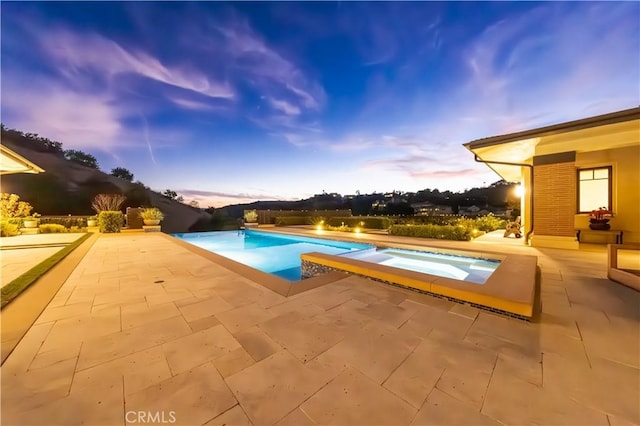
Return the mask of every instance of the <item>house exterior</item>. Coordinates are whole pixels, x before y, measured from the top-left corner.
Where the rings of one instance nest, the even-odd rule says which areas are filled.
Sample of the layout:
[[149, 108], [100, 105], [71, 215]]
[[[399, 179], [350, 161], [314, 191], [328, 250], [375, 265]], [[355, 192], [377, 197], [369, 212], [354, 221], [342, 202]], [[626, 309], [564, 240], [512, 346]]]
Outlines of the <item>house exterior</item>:
[[[475, 140], [463, 145], [475, 155], [476, 161], [483, 162], [508, 182], [520, 182], [524, 190], [521, 201], [521, 211], [525, 242], [537, 247], [578, 248], [577, 230], [588, 230], [591, 211], [603, 207], [612, 212], [611, 228], [624, 231], [624, 242], [640, 242], [640, 107], [515, 133]], [[603, 232], [600, 236], [607, 237]]]
[[420, 202], [418, 203], [412, 203], [411, 206], [415, 211], [415, 215], [425, 215], [438, 216], [454, 214], [451, 206], [438, 205], [428, 202]]
[[4, 145], [0, 145], [0, 175], [20, 173], [32, 173], [36, 174], [45, 171], [35, 164], [8, 148]]

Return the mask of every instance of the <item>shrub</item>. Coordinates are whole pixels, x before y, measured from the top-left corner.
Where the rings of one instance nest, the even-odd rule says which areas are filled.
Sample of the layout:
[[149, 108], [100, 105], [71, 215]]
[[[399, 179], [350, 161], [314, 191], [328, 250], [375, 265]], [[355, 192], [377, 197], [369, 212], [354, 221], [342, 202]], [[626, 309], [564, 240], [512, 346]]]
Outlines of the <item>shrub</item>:
[[458, 225], [434, 225], [429, 224], [425, 225], [393, 225], [389, 230], [389, 235], [441, 239], [461, 241], [469, 241], [472, 237], [472, 230], [467, 227]]
[[22, 218], [23, 221], [39, 221], [41, 215], [37, 213], [33, 213], [33, 214]]
[[460, 220], [460, 216], [454, 215], [445, 215], [441, 216], [427, 215], [418, 215], [420, 216], [405, 217], [395, 218], [395, 224], [407, 224], [418, 225], [423, 224], [446, 225], [452, 225], [457, 224], [458, 220]]
[[164, 218], [164, 214], [157, 208], [154, 207], [150, 208], [146, 208], [142, 209], [139, 213], [140, 217], [144, 220], [163, 220]]
[[49, 233], [64, 233], [68, 232], [66, 227], [62, 225], [56, 224], [44, 224], [39, 226], [39, 232], [44, 234]]
[[18, 229], [22, 228], [23, 226], [23, 218], [6, 218], [8, 219], [3, 219], [3, 222], [8, 222], [6, 223], [12, 224], [18, 227]]
[[[47, 217], [43, 217], [39, 219], [41, 225], [46, 224], [56, 224], [61, 225], [67, 228], [75, 227], [82, 228], [87, 227], [87, 217], [77, 216], [49, 216]], [[95, 219], [98, 218], [95, 216], [91, 216]]]
[[244, 213], [244, 221], [248, 223], [253, 223], [257, 222], [258, 218], [258, 215], [256, 210], [246, 210]]
[[124, 217], [121, 211], [101, 211], [98, 216], [98, 221], [99, 229], [101, 233], [119, 233], [124, 222]]
[[118, 194], [99, 194], [94, 197], [92, 203], [92, 208], [98, 213], [105, 211], [118, 211], [124, 202], [126, 198], [122, 195]]
[[331, 226], [363, 227], [370, 229], [387, 229], [394, 223], [391, 219], [387, 217], [361, 216], [356, 216], [352, 217], [331, 217], [325, 221]]
[[23, 201], [19, 201], [20, 197], [16, 194], [2, 193], [0, 195], [0, 216], [4, 219], [14, 217], [23, 217], [28, 216], [33, 208], [29, 203]]
[[0, 237], [6, 237], [18, 235], [19, 231], [19, 225], [17, 225], [7, 220], [3, 220], [1, 221], [0, 222]]
[[311, 217], [305, 216], [288, 216], [284, 217], [276, 217], [275, 222], [276, 226], [286, 226], [303, 225], [307, 225], [311, 224]]
[[345, 225], [346, 226], [337, 226], [325, 225], [324, 228], [325, 229], [329, 231], [345, 232], [349, 232], [353, 231], [353, 228]]
[[494, 214], [490, 213], [488, 215], [476, 218], [475, 221], [475, 229], [486, 232], [490, 232], [498, 229], [502, 229], [506, 228], [506, 221], [493, 215]]

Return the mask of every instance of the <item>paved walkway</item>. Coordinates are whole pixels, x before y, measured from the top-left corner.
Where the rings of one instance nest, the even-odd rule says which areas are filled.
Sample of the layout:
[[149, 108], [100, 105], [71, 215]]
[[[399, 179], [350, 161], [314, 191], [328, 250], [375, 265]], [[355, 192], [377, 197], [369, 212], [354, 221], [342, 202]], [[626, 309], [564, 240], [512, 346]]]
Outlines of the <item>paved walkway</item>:
[[[640, 294], [605, 279], [606, 255], [601, 248], [577, 251], [537, 250], [525, 247], [503, 247], [538, 255], [542, 271], [542, 315], [534, 324], [504, 318], [466, 306], [382, 285], [359, 277], [350, 277], [286, 299], [173, 243], [169, 238], [151, 233], [100, 237], [2, 367], [2, 425], [33, 425], [168, 423], [191, 425], [246, 424], [548, 424], [607, 425], [640, 424], [640, 373]], [[473, 249], [473, 243], [456, 243]]]

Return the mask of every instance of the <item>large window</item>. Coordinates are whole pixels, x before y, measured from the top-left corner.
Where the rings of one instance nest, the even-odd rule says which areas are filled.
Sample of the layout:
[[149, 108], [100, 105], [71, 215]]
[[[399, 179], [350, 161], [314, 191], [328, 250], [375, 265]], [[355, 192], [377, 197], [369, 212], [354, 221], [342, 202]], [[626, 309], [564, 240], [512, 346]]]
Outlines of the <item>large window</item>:
[[587, 213], [602, 207], [604, 207], [611, 212], [611, 166], [595, 168], [583, 169], [578, 169], [578, 213]]

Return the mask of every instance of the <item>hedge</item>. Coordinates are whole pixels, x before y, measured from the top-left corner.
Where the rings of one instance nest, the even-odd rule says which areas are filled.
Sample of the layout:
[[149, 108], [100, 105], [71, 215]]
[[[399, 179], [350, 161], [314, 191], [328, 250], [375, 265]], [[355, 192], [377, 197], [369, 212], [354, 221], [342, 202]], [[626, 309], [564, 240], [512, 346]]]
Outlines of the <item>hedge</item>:
[[64, 226], [66, 228], [76, 227], [81, 228], [87, 227], [87, 217], [81, 216], [50, 216], [46, 217], [42, 217], [38, 220], [40, 224], [56, 224]]
[[331, 226], [341, 226], [343, 225], [351, 227], [362, 227], [370, 229], [388, 229], [393, 223], [392, 219], [385, 217], [359, 216], [354, 216], [352, 217], [332, 217], [327, 219], [326, 223]]
[[307, 225], [312, 224], [312, 217], [308, 216], [285, 216], [281, 217], [279, 216], [275, 218], [275, 226], [288, 226], [303, 225]]
[[19, 226], [15, 224], [5, 220], [0, 221], [0, 235], [1, 237], [5, 237], [14, 236], [19, 234]]
[[39, 226], [39, 232], [43, 234], [50, 233], [64, 233], [68, 232], [67, 228], [65, 226], [57, 224], [44, 224]]
[[461, 218], [461, 216], [455, 215], [445, 215], [441, 216], [425, 215], [419, 216], [413, 216], [396, 218], [395, 224], [403, 224], [420, 225], [424, 224], [441, 225], [452, 225], [456, 224]]
[[462, 241], [469, 241], [472, 237], [472, 229], [465, 226], [455, 225], [393, 225], [389, 230], [389, 235], [439, 239]]
[[459, 225], [480, 231], [489, 232], [499, 229], [504, 229], [506, 226], [506, 221], [489, 213], [488, 215], [472, 218], [457, 216], [417, 216], [405, 218], [399, 218], [395, 220], [395, 224], [412, 225]]
[[475, 227], [475, 229], [486, 232], [490, 232], [499, 229], [506, 229], [506, 220], [497, 217], [490, 213], [490, 214], [473, 219]]
[[98, 221], [99, 229], [101, 233], [119, 233], [121, 228], [124, 223], [124, 217], [121, 211], [101, 211], [98, 216]]

